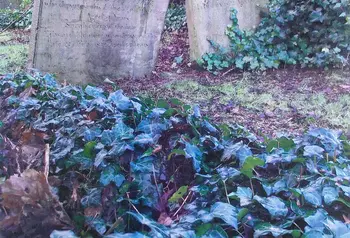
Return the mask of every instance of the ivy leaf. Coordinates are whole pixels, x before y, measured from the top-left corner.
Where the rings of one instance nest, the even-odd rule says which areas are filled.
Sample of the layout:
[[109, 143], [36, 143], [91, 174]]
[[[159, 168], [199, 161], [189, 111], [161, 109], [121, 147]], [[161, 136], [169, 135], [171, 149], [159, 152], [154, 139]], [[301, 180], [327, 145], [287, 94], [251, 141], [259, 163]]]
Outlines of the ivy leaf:
[[81, 203], [84, 207], [97, 206], [101, 205], [101, 189], [97, 188], [93, 188], [88, 190], [87, 195], [86, 195], [81, 199]]
[[88, 217], [86, 217], [86, 222], [87, 224], [101, 235], [102, 235], [107, 231], [106, 224], [102, 218]]
[[311, 145], [313, 146], [305, 146], [304, 149], [304, 156], [307, 157], [313, 158], [315, 157], [319, 158], [323, 158], [323, 154], [324, 150], [323, 148], [315, 145]]
[[112, 182], [116, 184], [117, 187], [120, 187], [123, 183], [125, 181], [125, 177], [121, 174], [120, 175], [120, 170], [112, 166], [107, 166], [101, 173], [100, 180], [99, 180], [102, 185], [106, 186]]
[[227, 203], [220, 202], [216, 202], [211, 208], [210, 213], [213, 217], [219, 218], [229, 225], [235, 227], [233, 228], [238, 229], [237, 218], [238, 213], [235, 207]]
[[154, 144], [158, 141], [154, 139], [151, 135], [144, 133], [139, 135], [138, 135], [134, 138], [133, 143], [135, 145], [141, 146], [142, 147], [154, 145]]
[[151, 229], [153, 233], [156, 237], [169, 237], [169, 230], [164, 226], [148, 218], [144, 215], [136, 213], [131, 212], [127, 212], [127, 214], [129, 214], [137, 220], [137, 221]]
[[134, 151], [134, 147], [130, 146], [129, 144], [124, 141], [122, 142], [115, 143], [108, 153], [108, 155], [119, 156], [123, 155], [127, 150], [132, 151]]
[[291, 234], [294, 237], [300, 237], [301, 232], [297, 230], [287, 230], [277, 226], [267, 223], [263, 223], [253, 227], [255, 228], [254, 237], [264, 237], [270, 235], [271, 233], [273, 237], [282, 237], [285, 235]]
[[105, 98], [104, 94], [104, 90], [100, 88], [95, 87], [88, 85], [85, 89], [85, 93], [90, 96], [97, 99], [98, 98]]
[[295, 146], [295, 144], [293, 140], [285, 137], [281, 137], [276, 140], [271, 140], [268, 144], [266, 149], [268, 153], [270, 153], [274, 150], [272, 149], [279, 148], [277, 149], [281, 148], [288, 152], [289, 151]]
[[150, 237], [138, 232], [134, 233], [114, 233], [103, 237], [106, 238], [148, 238]]
[[315, 214], [309, 216], [303, 219], [305, 220], [305, 221], [312, 230], [317, 230], [322, 231], [324, 227], [324, 221], [325, 221], [327, 217], [327, 213], [323, 210], [322, 209], [318, 209]]
[[220, 226], [216, 226], [218, 225], [215, 226], [202, 236], [202, 238], [228, 238], [228, 236], [224, 229]]
[[115, 104], [119, 111], [125, 111], [133, 107], [133, 105], [130, 99], [127, 97], [123, 95], [123, 91], [121, 90], [119, 90], [110, 94], [108, 100]]
[[188, 186], [183, 186], [179, 188], [172, 196], [168, 201], [171, 203], [175, 203], [179, 201], [187, 192], [188, 190]]
[[239, 212], [237, 216], [238, 221], [240, 221], [249, 213], [249, 209], [245, 208], [242, 208]]
[[84, 156], [88, 157], [89, 158], [93, 158], [93, 153], [94, 149], [97, 144], [97, 142], [93, 141], [89, 141], [91, 142], [86, 143], [84, 147]]
[[329, 187], [324, 187], [322, 191], [322, 194], [324, 202], [328, 205], [331, 205], [333, 202], [334, 201], [338, 199], [339, 197], [339, 195], [337, 189], [333, 187], [327, 186]]
[[322, 201], [321, 188], [316, 184], [312, 184], [307, 187], [303, 189], [302, 188], [302, 193], [306, 201], [310, 204], [316, 207], [320, 207], [322, 205]]
[[116, 142], [118, 142], [124, 140], [132, 139], [134, 137], [133, 134], [134, 130], [126, 125], [121, 121], [119, 121], [112, 130], [104, 130], [102, 133], [101, 138], [101, 142], [105, 145], [111, 146], [112, 145]]
[[325, 223], [326, 226], [331, 230], [334, 235], [334, 237], [345, 238], [350, 237], [350, 225], [345, 224], [337, 220], [335, 220], [327, 219]]
[[243, 174], [250, 178], [254, 177], [253, 176], [253, 172], [252, 174], [253, 169], [257, 166], [262, 166], [266, 163], [264, 161], [259, 158], [255, 157], [248, 157], [245, 161], [240, 171]]
[[150, 156], [146, 156], [148, 157], [141, 157], [136, 160], [137, 161], [132, 161], [130, 164], [131, 168], [134, 173], [136, 172], [141, 173], [152, 173], [153, 171], [153, 167], [154, 157]]
[[199, 172], [201, 169], [201, 165], [203, 158], [203, 154], [200, 149], [196, 146], [186, 142], [185, 152], [186, 154], [186, 158], [191, 158], [192, 160], [193, 166], [195, 170], [195, 171]]
[[228, 195], [229, 197], [236, 196], [240, 201], [240, 206], [246, 206], [252, 203], [253, 193], [251, 189], [247, 187], [238, 187], [236, 192], [231, 193]]
[[284, 217], [288, 214], [288, 209], [285, 204], [280, 198], [273, 196], [265, 198], [255, 195], [254, 198], [257, 201], [266, 209], [268, 210], [270, 214], [273, 218]]
[[218, 168], [217, 171], [222, 180], [225, 181], [228, 179], [233, 179], [237, 177], [241, 174], [241, 172], [234, 168], [230, 167], [220, 167], [222, 168]]
[[318, 22], [322, 23], [324, 20], [324, 16], [321, 11], [322, 10], [318, 10], [316, 11], [312, 11], [310, 15], [310, 22]]
[[323, 232], [322, 232], [318, 230], [310, 230], [306, 232], [305, 232], [303, 236], [301, 237], [304, 238], [316, 238], [325, 237]]
[[50, 234], [50, 238], [78, 238], [74, 233], [73, 231], [59, 231], [55, 230]]
[[108, 154], [107, 150], [104, 149], [102, 150], [97, 154], [95, 159], [94, 166], [97, 167], [102, 163], [104, 159]]

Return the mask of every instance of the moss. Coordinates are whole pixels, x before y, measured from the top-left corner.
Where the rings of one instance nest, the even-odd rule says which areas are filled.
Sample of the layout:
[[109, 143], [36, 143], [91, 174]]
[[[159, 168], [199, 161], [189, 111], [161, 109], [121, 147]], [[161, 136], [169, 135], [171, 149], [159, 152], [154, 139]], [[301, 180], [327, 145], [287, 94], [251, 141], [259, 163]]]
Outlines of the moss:
[[25, 67], [27, 62], [28, 52], [28, 46], [26, 45], [11, 45], [7, 46], [0, 46], [0, 74], [1, 74], [23, 70]]

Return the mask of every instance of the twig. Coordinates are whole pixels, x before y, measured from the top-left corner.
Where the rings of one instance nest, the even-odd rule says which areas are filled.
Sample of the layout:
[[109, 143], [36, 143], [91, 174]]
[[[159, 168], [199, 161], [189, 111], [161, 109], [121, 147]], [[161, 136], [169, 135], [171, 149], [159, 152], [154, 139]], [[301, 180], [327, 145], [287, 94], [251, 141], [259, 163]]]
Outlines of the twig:
[[0, 31], [0, 35], [5, 32], [9, 29], [15, 24], [20, 21], [29, 13], [33, 6], [33, 4], [27, 9], [29, 10], [27, 10], [17, 19], [12, 21], [7, 27]]
[[230, 69], [222, 74], [222, 76], [224, 76], [233, 71], [235, 68], [234, 67]]
[[45, 148], [44, 163], [44, 173], [46, 180], [48, 180], [49, 170], [49, 162], [50, 148], [49, 144], [45, 144]]
[[250, 179], [250, 184], [253, 196], [254, 196], [255, 192], [254, 193], [254, 188], [252, 183], [252, 179]]
[[129, 203], [134, 209], [137, 213], [143, 217], [143, 216], [134, 205], [131, 201], [129, 195], [128, 191], [126, 194], [127, 194], [128, 199]]
[[300, 226], [294, 221], [293, 220], [293, 224], [299, 229], [302, 234], [304, 234], [304, 233]]
[[119, 218], [118, 218], [109, 229], [104, 235], [106, 236], [112, 233], [113, 231], [114, 233], [115, 228], [119, 227], [117, 226], [123, 221]]
[[178, 216], [177, 215], [183, 207], [187, 201], [190, 196], [192, 192], [191, 190], [188, 195], [186, 197], [181, 205], [178, 209], [173, 216], [174, 217]]
[[158, 195], [158, 199], [162, 199], [161, 198], [159, 190], [157, 181], [155, 171], [154, 165], [152, 163], [153, 176], [155, 181], [156, 189]]
[[222, 180], [222, 181], [224, 185], [225, 192], [228, 203], [229, 204], [230, 204], [230, 200], [229, 200], [227, 188], [224, 180]]

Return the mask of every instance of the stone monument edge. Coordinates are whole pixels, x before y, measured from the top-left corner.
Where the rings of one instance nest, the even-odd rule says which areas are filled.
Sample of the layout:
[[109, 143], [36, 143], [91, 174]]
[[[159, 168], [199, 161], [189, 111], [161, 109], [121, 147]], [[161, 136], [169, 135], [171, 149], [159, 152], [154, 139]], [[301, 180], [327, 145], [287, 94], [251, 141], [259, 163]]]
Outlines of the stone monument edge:
[[39, 33], [40, 20], [43, 3], [44, 0], [34, 0], [34, 4], [32, 20], [31, 34], [30, 38], [29, 49], [29, 54], [28, 67], [31, 68], [35, 68], [35, 62], [37, 43], [37, 37]]

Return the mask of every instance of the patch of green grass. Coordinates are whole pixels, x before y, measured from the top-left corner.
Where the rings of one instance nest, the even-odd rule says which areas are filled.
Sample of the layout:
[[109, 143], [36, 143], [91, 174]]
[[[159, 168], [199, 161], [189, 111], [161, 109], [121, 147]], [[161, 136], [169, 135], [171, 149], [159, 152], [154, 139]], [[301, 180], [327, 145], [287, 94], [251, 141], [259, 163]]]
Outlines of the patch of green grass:
[[[306, 78], [305, 85], [301, 84], [299, 90], [289, 93], [284, 92], [278, 87], [272, 86], [266, 87], [257, 83], [256, 81], [243, 79], [237, 82], [227, 82], [217, 85], [203, 85], [196, 81], [192, 80], [173, 81], [167, 84], [158, 91], [160, 97], [176, 97], [180, 98], [187, 103], [197, 103], [206, 105], [214, 103], [225, 104], [232, 102], [246, 108], [258, 111], [271, 110], [277, 110], [281, 113], [287, 113], [291, 112], [293, 108], [297, 109], [297, 112], [305, 116], [317, 124], [323, 122], [327, 122], [328, 126], [346, 128], [350, 123], [350, 94], [340, 94], [336, 100], [330, 98], [326, 95], [322, 93], [312, 93], [307, 89], [310, 87]], [[333, 78], [337, 83], [347, 81], [337, 74], [337, 79], [334, 74]]]
[[28, 46], [19, 44], [19, 45], [0, 46], [0, 74], [8, 73], [23, 70], [26, 66], [28, 54]]
[[181, 81], [176, 81], [172, 82], [165, 87], [171, 90], [176, 94], [180, 94], [186, 101], [195, 99], [198, 102], [204, 102], [209, 100], [213, 98], [219, 98], [219, 103], [224, 104], [231, 102], [239, 104], [247, 108], [258, 110], [260, 110], [266, 107], [275, 107], [280, 103], [274, 99], [273, 94], [269, 93], [270, 92], [260, 93], [254, 92], [253, 87], [248, 81], [244, 80], [240, 81], [236, 83], [227, 82], [220, 85], [212, 85], [210, 86], [202, 85], [195, 81], [189, 80], [185, 80]]
[[3, 32], [5, 33], [0, 34], [0, 43], [4, 43], [11, 40], [12, 38], [12, 37], [11, 33], [7, 32]]

